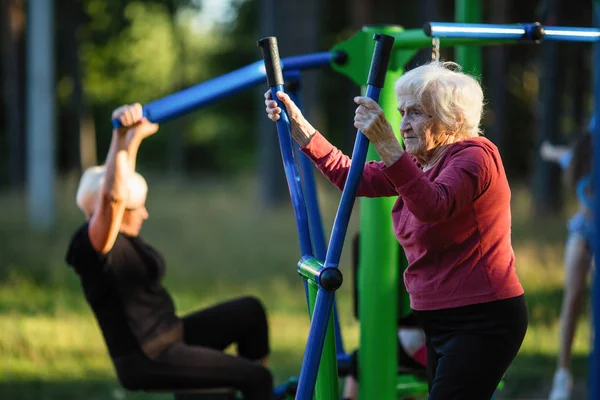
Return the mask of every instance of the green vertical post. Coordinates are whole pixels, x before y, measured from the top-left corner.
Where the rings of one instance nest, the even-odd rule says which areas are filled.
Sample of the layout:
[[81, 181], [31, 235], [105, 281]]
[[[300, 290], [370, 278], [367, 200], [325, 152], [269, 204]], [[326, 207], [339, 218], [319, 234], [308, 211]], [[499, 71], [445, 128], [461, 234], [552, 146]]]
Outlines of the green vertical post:
[[[337, 360], [334, 325], [334, 316], [332, 311], [328, 324], [323, 349], [321, 356], [317, 378], [315, 386], [314, 397], [315, 400], [336, 400], [340, 398], [339, 392]], [[309, 309], [310, 320], [312, 320], [317, 294], [319, 287], [314, 281], [308, 279]]]
[[[391, 210], [396, 198], [360, 198], [360, 231], [358, 281], [359, 300], [360, 342], [358, 362], [360, 379], [359, 392], [359, 399], [391, 400], [396, 398], [397, 364], [397, 322], [398, 312], [397, 305], [399, 270], [398, 265], [399, 247], [392, 228]], [[402, 70], [391, 72], [394, 66], [390, 65], [386, 78], [385, 85], [381, 92], [379, 102], [398, 136], [400, 116], [397, 110], [397, 103], [393, 88], [396, 79], [402, 74]], [[400, 27], [380, 27], [366, 27], [362, 30], [370, 34], [379, 33], [394, 35], [401, 31]], [[371, 145], [366, 160], [380, 159]], [[371, 60], [372, 47], [367, 47], [364, 60]]]
[[[464, 71], [475, 76], [480, 76], [482, 69], [482, 60], [480, 46], [455, 46], [455, 61], [462, 66]], [[480, 0], [456, 0], [455, 5], [455, 22], [464, 23], [480, 23], [482, 16], [482, 9]]]

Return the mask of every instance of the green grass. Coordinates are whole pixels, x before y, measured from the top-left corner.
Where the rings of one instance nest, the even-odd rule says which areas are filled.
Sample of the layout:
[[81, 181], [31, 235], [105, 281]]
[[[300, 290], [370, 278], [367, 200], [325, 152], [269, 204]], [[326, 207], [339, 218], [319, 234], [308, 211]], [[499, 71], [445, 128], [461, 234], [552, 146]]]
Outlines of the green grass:
[[[298, 373], [309, 326], [302, 283], [294, 268], [300, 256], [293, 212], [289, 203], [276, 209], [265, 210], [258, 204], [255, 177], [247, 176], [229, 180], [204, 178], [197, 181], [174, 181], [150, 177], [150, 192], [148, 206], [151, 216], [143, 231], [144, 237], [164, 253], [168, 267], [166, 285], [173, 295], [180, 314], [241, 294], [252, 294], [261, 298], [268, 309], [271, 326], [272, 350], [272, 367], [278, 382]], [[63, 262], [69, 237], [83, 219], [73, 202], [75, 182], [63, 182], [56, 200], [59, 207], [56, 227], [51, 233], [41, 234], [27, 228], [25, 197], [19, 193], [0, 193], [0, 399], [104, 399], [171, 398], [166, 395], [150, 395], [124, 392], [119, 388], [97, 326], [82, 296], [76, 276]], [[534, 396], [543, 398], [554, 368], [558, 335], [558, 316], [562, 293], [562, 247], [564, 239], [564, 216], [536, 222], [529, 217], [529, 195], [523, 188], [515, 187], [513, 191], [513, 242], [517, 257], [517, 269], [528, 294], [531, 322], [522, 350], [508, 373], [503, 398]], [[353, 349], [358, 341], [358, 325], [352, 314], [351, 280], [349, 250], [347, 245], [343, 253], [341, 267], [347, 279], [337, 295], [346, 348]], [[590, 328], [587, 308], [575, 342], [574, 370], [579, 380], [585, 377]], [[321, 207], [326, 229], [330, 229], [340, 195], [319, 179]], [[348, 238], [357, 230], [357, 221], [353, 216], [348, 233]]]

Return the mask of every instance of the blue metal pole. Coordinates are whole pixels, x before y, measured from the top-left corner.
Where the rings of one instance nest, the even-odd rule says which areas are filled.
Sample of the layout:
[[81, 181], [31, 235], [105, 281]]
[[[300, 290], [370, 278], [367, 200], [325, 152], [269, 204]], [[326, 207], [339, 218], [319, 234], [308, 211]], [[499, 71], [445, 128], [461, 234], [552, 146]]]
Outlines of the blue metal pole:
[[[324, 266], [337, 268], [341, 254], [349, 220], [364, 167], [369, 142], [362, 132], [358, 130], [352, 155], [352, 162], [335, 219]], [[301, 371], [296, 400], [310, 400], [312, 397], [328, 320], [333, 302], [334, 294], [320, 289], [317, 294], [316, 303]], [[378, 101], [380, 92], [378, 87], [368, 86], [366, 96]]]
[[[295, 161], [292, 141], [290, 132], [288, 115], [282, 110], [281, 117], [276, 123], [285, 172], [295, 215], [299, 237], [301, 253], [302, 257], [314, 255], [313, 254], [308, 215], [299, 176], [299, 172]], [[271, 88], [271, 95], [273, 99], [277, 99], [276, 93], [283, 90], [283, 85], [278, 85]]]
[[[239, 69], [202, 83], [153, 101], [143, 106], [144, 116], [152, 122], [159, 123], [172, 119], [222, 98], [226, 97], [244, 90], [262, 82], [265, 78], [265, 69], [263, 61], [258, 61]], [[330, 52], [317, 53], [280, 59], [282, 68], [294, 70], [310, 69], [329, 65], [340, 57], [340, 53]], [[120, 126], [118, 119], [111, 122], [115, 128]]]
[[[337, 268], [340, 258], [349, 220], [366, 159], [369, 141], [360, 130], [358, 130], [352, 155], [352, 161], [334, 222], [333, 228], [325, 261], [324, 268]], [[305, 353], [300, 374], [299, 383], [295, 400], [312, 400], [317, 374], [328, 322], [335, 293], [324, 290], [320, 287], [317, 294], [314, 311]], [[381, 89], [384, 83], [391, 51], [395, 39], [391, 36], [375, 34], [373, 39], [377, 40], [367, 86], [366, 96], [378, 101]]]
[[510, 24], [488, 24], [466, 23], [447, 23], [431, 22], [424, 25], [425, 34], [432, 37], [445, 38], [485, 39], [510, 40], [528, 40], [537, 41], [543, 38], [543, 27], [538, 23]]
[[[301, 253], [302, 257], [312, 256], [313, 254], [307, 210], [300, 181], [299, 172], [295, 161], [294, 152], [290, 130], [290, 122], [282, 104], [279, 105], [283, 108], [279, 119], [276, 124], [285, 172], [296, 220], [299, 237]], [[265, 72], [270, 89], [272, 98], [277, 101], [277, 92], [284, 91], [283, 84], [283, 78], [281, 64], [279, 57], [276, 38], [273, 37], [260, 40], [258, 43], [263, 53]]]
[[[312, 161], [304, 153], [300, 151], [298, 145], [298, 157], [300, 161], [300, 168], [308, 215], [314, 252], [317, 259], [323, 262], [325, 261], [327, 250], [324, 230], [321, 217], [314, 173], [314, 167]], [[292, 71], [285, 74], [288, 88], [287, 92], [300, 110], [303, 110], [300, 93], [301, 81], [301, 75], [299, 71]], [[339, 358], [345, 355], [336, 301], [333, 301], [336, 349]]]
[[[593, 313], [592, 320], [593, 344], [591, 355], [591, 363], [590, 373], [588, 378], [590, 385], [590, 399], [595, 400], [600, 398], [600, 335], [597, 330], [600, 325], [600, 273], [593, 273], [594, 279], [592, 286], [592, 307]], [[594, 106], [596, 119], [600, 116], [600, 44], [596, 42], [593, 48], [594, 84]], [[593, 129], [593, 160], [600, 160], [600, 123], [595, 123]], [[594, 216], [596, 232], [600, 232], [600, 210], [598, 198], [598, 189], [594, 189]], [[595, 188], [600, 188], [600, 171], [598, 166], [598, 162], [593, 162], [593, 179]], [[600, 0], [595, 0], [593, 5], [594, 9], [594, 22], [595, 26], [600, 27]], [[600, 254], [600, 235], [596, 234], [594, 240], [594, 251], [596, 260]]]
[[544, 26], [544, 40], [563, 41], [590, 42], [597, 42], [600, 38], [600, 30], [596, 28], [565, 27], [553, 26]]

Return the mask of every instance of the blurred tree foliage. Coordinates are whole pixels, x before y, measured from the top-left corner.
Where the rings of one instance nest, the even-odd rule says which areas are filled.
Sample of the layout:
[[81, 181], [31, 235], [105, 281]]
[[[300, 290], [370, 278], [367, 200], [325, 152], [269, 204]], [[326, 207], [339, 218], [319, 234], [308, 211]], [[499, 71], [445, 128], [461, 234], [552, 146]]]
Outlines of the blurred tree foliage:
[[[260, 6], [259, 0], [230, 0], [230, 18], [224, 23], [208, 29], [199, 25], [197, 17], [202, 8], [203, 0], [56, 0], [56, 64], [58, 117], [58, 159], [61, 173], [80, 169], [79, 131], [95, 127], [98, 162], [102, 162], [110, 139], [110, 113], [118, 105], [136, 101], [145, 103], [242, 67], [261, 58], [255, 42], [259, 37]], [[257, 122], [263, 115], [257, 112], [257, 90], [248, 90], [164, 124], [156, 137], [144, 144], [140, 157], [140, 169], [169, 169], [178, 173], [199, 171], [226, 172], [257, 166]], [[546, 69], [540, 56], [542, 46], [506, 46], [502, 61], [498, 61], [499, 52], [484, 48], [483, 82], [488, 100], [487, 112], [482, 125], [501, 149], [507, 170], [512, 178], [529, 179], [534, 166], [533, 155], [544, 133], [539, 133], [540, 105], [540, 77]], [[318, 50], [325, 50], [346, 39], [366, 24], [393, 24], [418, 29], [428, 20], [453, 21], [454, 2], [431, 0], [398, 3], [392, 0], [330, 0], [319, 3], [318, 28], [320, 32]], [[569, 67], [560, 69], [559, 78], [563, 83], [558, 106], [560, 131], [554, 139], [565, 143], [584, 127], [590, 108], [590, 46], [567, 43], [559, 43], [564, 50], [559, 56], [559, 62]], [[353, 144], [355, 131], [352, 126], [353, 98], [360, 90], [345, 77], [323, 70], [318, 79], [318, 102], [304, 107], [317, 109], [319, 127], [345, 151]], [[591, 26], [591, 1], [575, 0], [555, 14], [546, 12], [554, 0], [522, 0], [518, 2], [496, 0], [483, 3], [484, 21], [505, 22], [538, 20], [548, 24]], [[8, 131], [7, 120], [9, 97], [5, 96], [0, 121], [0, 155], [4, 161], [11, 157], [10, 169], [25, 158], [15, 156], [14, 145], [24, 150], [24, 139], [24, 123], [9, 125], [20, 132], [18, 137]], [[5, 94], [9, 83], [17, 80], [23, 93], [23, 72], [19, 77], [10, 63], [4, 62], [2, 88]], [[1, 53], [17, 57], [18, 71], [24, 71], [23, 38], [13, 43], [17, 51]], [[10, 183], [8, 160], [0, 168], [3, 183]], [[6, 0], [11, 4], [25, 14], [27, 2], [23, 0]], [[430, 57], [426, 50], [419, 53], [412, 66]], [[25, 100], [22, 95], [14, 101], [23, 113]], [[441, 57], [452, 60], [452, 49], [444, 49]], [[295, 15], [288, 15], [278, 24], [285, 30], [287, 17], [292, 21]], [[501, 132], [490, 131], [501, 119]], [[268, 34], [276, 36], [284, 33], [275, 31]], [[290, 55], [298, 52], [285, 48]]]

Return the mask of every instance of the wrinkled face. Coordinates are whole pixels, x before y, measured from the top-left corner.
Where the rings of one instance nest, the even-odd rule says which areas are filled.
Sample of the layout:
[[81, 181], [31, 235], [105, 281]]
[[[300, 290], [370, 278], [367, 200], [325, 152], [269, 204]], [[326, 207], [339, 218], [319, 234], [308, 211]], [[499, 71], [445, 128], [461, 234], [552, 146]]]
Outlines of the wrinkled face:
[[400, 95], [398, 98], [398, 110], [402, 117], [400, 130], [407, 152], [419, 159], [425, 159], [428, 152], [437, 146], [436, 139], [437, 133], [435, 130], [436, 125], [433, 116], [427, 115], [422, 105], [418, 103], [416, 97], [411, 95]]
[[150, 217], [144, 203], [142, 204], [134, 208], [126, 208], [125, 212], [124, 212], [121, 224], [121, 230], [131, 236], [138, 236], [144, 221]]

